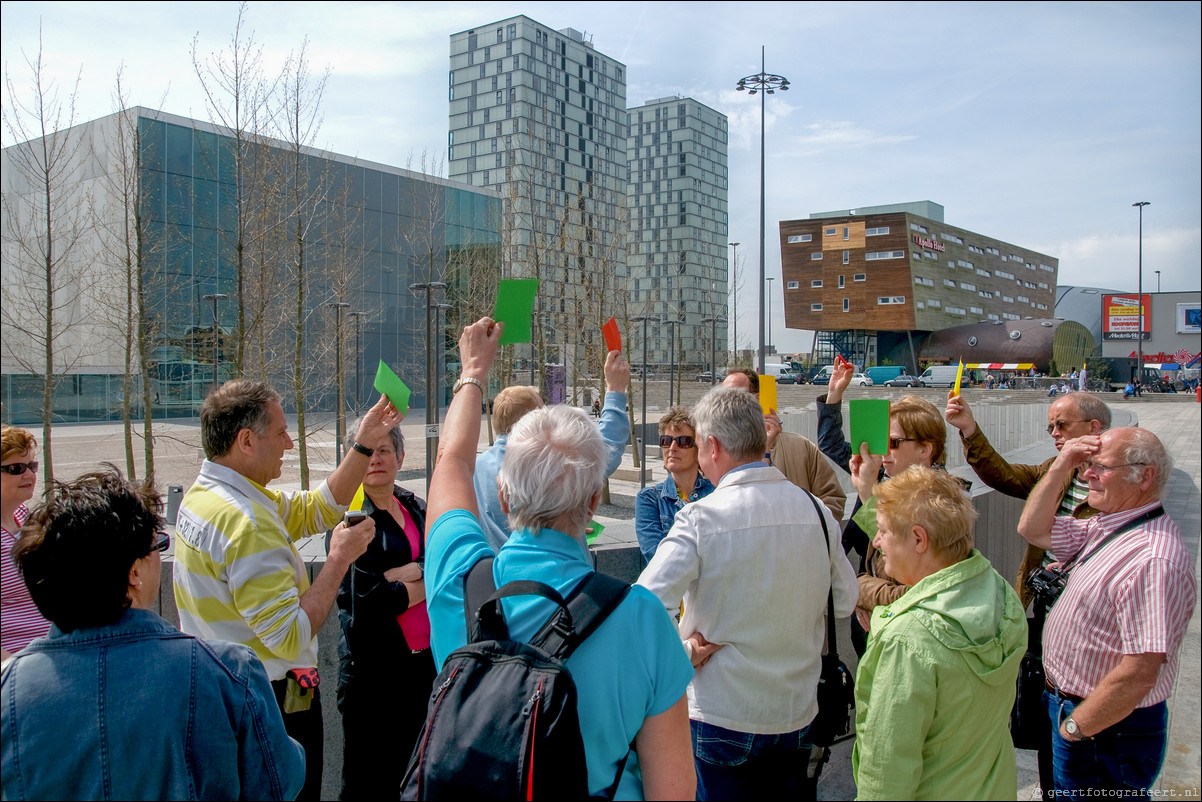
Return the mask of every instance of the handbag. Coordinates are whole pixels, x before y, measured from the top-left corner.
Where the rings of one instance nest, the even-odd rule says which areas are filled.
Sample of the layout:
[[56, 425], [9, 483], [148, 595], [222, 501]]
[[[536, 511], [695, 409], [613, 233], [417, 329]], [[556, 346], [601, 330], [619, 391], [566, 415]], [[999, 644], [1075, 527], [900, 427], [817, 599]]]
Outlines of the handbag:
[[[817, 691], [818, 712], [810, 727], [810, 736], [813, 744], [820, 747], [828, 747], [836, 741], [850, 733], [855, 710], [854, 693], [854, 679], [849, 669], [838, 656], [837, 647], [832, 587], [828, 592], [827, 629], [828, 653], [821, 657], [821, 670]], [[821, 523], [830, 561], [830, 539], [825, 517], [815, 497], [807, 492]]]
[[[1050, 743], [1051, 730], [1047, 710], [1043, 700], [1045, 677], [1042, 656], [1028, 649], [1021, 661], [1017, 681], [1015, 702], [1010, 715], [1010, 731], [1014, 747], [1019, 749], [1039, 750], [1045, 743]], [[1033, 626], [1034, 619], [1030, 619], [1029, 626]]]

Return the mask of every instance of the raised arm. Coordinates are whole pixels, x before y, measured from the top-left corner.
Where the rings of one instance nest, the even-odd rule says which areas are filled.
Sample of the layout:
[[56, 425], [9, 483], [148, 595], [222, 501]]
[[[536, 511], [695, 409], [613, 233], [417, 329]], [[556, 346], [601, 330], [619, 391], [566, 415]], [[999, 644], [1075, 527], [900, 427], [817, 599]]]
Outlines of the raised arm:
[[[348, 449], [341, 463], [327, 479], [327, 484], [336, 502], [344, 506], [350, 503], [356, 491], [361, 484], [371, 458], [354, 449]], [[389, 401], [387, 397], [382, 395], [375, 405], [365, 414], [355, 439], [361, 443], [375, 443], [380, 441], [387, 433], [400, 424], [404, 417]]]
[[1100, 448], [1100, 437], [1088, 435], [1066, 442], [1044, 477], [1033, 488], [1023, 509], [1018, 526], [1018, 533], [1032, 545], [1045, 549], [1052, 549], [1051, 529], [1063, 495], [1063, 489], [1070, 481], [1077, 467], [1089, 459]]
[[426, 525], [432, 526], [444, 512], [455, 509], [468, 510], [473, 516], [478, 515], [473, 479], [481, 422], [481, 404], [490, 369], [495, 357], [503, 324], [493, 322], [491, 318], [485, 317], [464, 329], [459, 342], [460, 359], [462, 367], [460, 378], [463, 383], [453, 397], [443, 427], [438, 458], [430, 484]]

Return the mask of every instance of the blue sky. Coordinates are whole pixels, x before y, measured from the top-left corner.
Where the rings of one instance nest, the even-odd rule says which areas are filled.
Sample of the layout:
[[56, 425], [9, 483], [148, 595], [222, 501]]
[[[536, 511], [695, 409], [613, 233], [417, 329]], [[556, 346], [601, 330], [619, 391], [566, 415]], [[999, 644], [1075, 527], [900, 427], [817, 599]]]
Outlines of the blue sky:
[[[590, 35], [596, 49], [627, 64], [628, 106], [674, 94], [696, 98], [730, 117], [730, 240], [740, 241], [748, 277], [740, 294], [740, 334], [753, 328], [758, 260], [759, 100], [734, 91], [736, 79], [759, 71], [760, 45], [767, 46], [767, 70], [788, 76], [793, 88], [768, 98], [767, 157], [768, 275], [780, 276], [775, 223], [817, 211], [921, 200], [943, 204], [946, 222], [1059, 257], [1059, 283], [1136, 289], [1139, 200], [1152, 202], [1144, 211], [1144, 287], [1155, 289], [1157, 269], [1164, 290], [1198, 290], [1202, 247], [1201, 126], [1202, 20], [1199, 3], [482, 3], [254, 3], [247, 20], [275, 66], [307, 36], [313, 64], [331, 69], [319, 142], [323, 148], [401, 167], [445, 153], [449, 35], [520, 13], [556, 29], [571, 27]], [[0, 41], [5, 69], [19, 88], [27, 83], [22, 53], [35, 54], [40, 19], [46, 62], [65, 88], [82, 69], [77, 117], [81, 122], [110, 113], [115, 72], [124, 61], [131, 102], [207, 120], [189, 52], [194, 34], [203, 53], [227, 47], [237, 12], [236, 3], [68, 3], [4, 2], [0, 9]], [[810, 335], [783, 330], [780, 282], [773, 285], [773, 341], [780, 350], [809, 350]]]

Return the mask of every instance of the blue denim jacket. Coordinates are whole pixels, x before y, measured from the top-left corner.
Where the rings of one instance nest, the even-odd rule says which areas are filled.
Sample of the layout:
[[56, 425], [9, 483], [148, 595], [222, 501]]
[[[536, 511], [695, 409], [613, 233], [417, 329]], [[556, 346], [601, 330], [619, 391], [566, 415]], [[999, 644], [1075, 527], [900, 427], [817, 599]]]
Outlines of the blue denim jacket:
[[[644, 559], [649, 562], [654, 555], [660, 542], [668, 533], [672, 526], [677, 512], [686, 505], [679, 497], [674, 480], [670, 474], [663, 483], [641, 489], [636, 499], [636, 536]], [[714, 490], [714, 485], [699, 472], [692, 491], [687, 500], [692, 502], [707, 496]]]
[[261, 661], [246, 646], [186, 636], [152, 611], [129, 609], [114, 625], [63, 632], [53, 626], [47, 637], [33, 641], [5, 670], [0, 688], [3, 715], [0, 727], [0, 785], [4, 800], [39, 799], [295, 799], [304, 782], [304, 750], [286, 735], [281, 715]]

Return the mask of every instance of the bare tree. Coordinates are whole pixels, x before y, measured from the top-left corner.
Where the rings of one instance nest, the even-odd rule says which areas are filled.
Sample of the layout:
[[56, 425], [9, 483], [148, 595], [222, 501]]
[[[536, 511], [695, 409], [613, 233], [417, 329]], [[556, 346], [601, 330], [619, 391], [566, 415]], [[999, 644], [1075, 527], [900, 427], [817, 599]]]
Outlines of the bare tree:
[[73, 128], [80, 73], [63, 101], [45, 63], [41, 33], [36, 57], [24, 56], [31, 83], [19, 89], [10, 72], [5, 74], [7, 101], [2, 112], [5, 129], [15, 144], [3, 151], [8, 167], [3, 189], [4, 231], [3, 303], [0, 307], [5, 334], [2, 347], [5, 354], [29, 373], [42, 376], [42, 438], [44, 483], [48, 488], [53, 482], [52, 437], [54, 388], [67, 370], [87, 352], [87, 338], [74, 338], [72, 328], [82, 320], [80, 270], [88, 261], [82, 252], [89, 232], [88, 220], [91, 201], [82, 170], [87, 154], [81, 131]]

